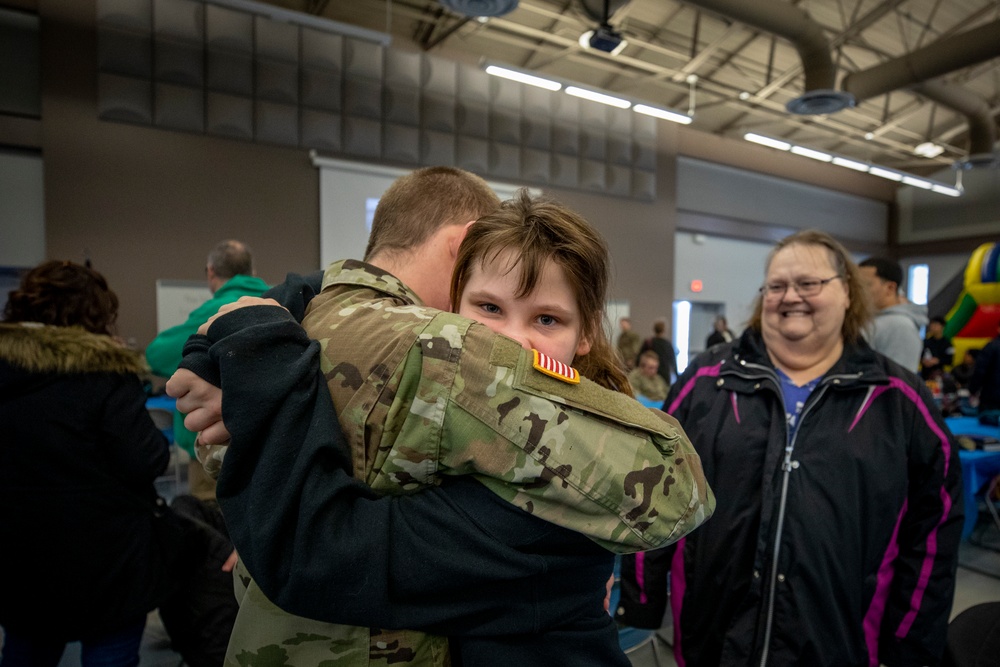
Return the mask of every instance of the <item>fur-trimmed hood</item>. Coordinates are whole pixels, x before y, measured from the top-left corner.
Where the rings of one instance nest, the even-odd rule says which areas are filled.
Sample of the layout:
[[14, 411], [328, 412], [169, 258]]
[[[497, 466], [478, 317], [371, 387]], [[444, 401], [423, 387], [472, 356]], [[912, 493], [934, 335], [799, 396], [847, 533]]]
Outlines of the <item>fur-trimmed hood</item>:
[[[17, 369], [31, 373], [74, 374], [96, 372], [106, 372], [122, 374], [139, 374], [145, 370], [138, 354], [119, 345], [110, 336], [93, 334], [77, 327], [60, 327], [43, 325], [35, 323], [0, 323], [0, 362], [4, 362]], [[0, 376], [0, 384], [7, 382]]]

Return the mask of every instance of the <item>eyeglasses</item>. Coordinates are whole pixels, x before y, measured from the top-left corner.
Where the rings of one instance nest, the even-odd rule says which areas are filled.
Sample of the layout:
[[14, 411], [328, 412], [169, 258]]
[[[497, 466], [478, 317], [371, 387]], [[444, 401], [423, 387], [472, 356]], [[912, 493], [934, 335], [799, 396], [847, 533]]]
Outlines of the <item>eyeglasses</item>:
[[793, 287], [795, 291], [799, 296], [804, 298], [818, 295], [826, 284], [843, 276], [836, 275], [826, 279], [804, 279], [795, 281], [791, 283], [780, 282], [768, 283], [759, 288], [760, 293], [767, 298], [772, 300], [782, 298], [786, 293], [789, 287]]

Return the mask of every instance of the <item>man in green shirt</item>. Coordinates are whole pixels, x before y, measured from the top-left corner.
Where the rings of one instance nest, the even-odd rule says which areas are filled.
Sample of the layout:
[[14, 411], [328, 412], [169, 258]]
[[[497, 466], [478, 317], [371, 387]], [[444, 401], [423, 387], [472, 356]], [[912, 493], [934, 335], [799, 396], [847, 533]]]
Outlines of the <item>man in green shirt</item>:
[[[154, 374], [168, 378], [176, 372], [181, 361], [183, 348], [188, 338], [224, 305], [233, 302], [244, 296], [260, 296], [270, 287], [254, 274], [251, 250], [245, 243], [235, 240], [225, 240], [218, 243], [208, 255], [206, 269], [207, 284], [213, 296], [192, 312], [184, 323], [162, 331], [148, 346], [145, 352], [148, 363]], [[194, 445], [196, 434], [186, 429], [183, 424], [184, 415], [175, 411], [174, 420], [174, 437], [176, 444], [190, 455], [192, 463], [189, 468], [190, 493], [203, 500], [214, 499], [215, 481], [206, 475], [194, 455]]]

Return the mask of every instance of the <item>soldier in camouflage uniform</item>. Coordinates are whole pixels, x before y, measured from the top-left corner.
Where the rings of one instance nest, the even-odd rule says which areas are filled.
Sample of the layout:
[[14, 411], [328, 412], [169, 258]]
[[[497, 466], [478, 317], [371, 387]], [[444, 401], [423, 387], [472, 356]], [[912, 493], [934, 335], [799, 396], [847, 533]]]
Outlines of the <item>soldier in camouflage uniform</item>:
[[[679, 539], [710, 515], [713, 500], [685, 435], [668, 416], [643, 409], [625, 396], [602, 389], [567, 368], [556, 372], [543, 358], [465, 318], [423, 306], [420, 298], [397, 275], [407, 270], [384, 271], [371, 264], [347, 261], [332, 265], [323, 279], [323, 293], [314, 299], [303, 325], [323, 346], [321, 366], [351, 451], [354, 475], [379, 491], [399, 494], [437, 483], [442, 475], [472, 475], [492, 492], [538, 517], [573, 530], [614, 551], [624, 552], [663, 546]], [[369, 664], [368, 660], [410, 664], [447, 664], [447, 646], [442, 639], [410, 632], [394, 633], [327, 625], [286, 614], [273, 605], [251, 579], [241, 602], [241, 615], [230, 646], [230, 662], [259, 664], [265, 655], [290, 656], [289, 664], [316, 664], [336, 658], [335, 664]], [[440, 228], [444, 234], [459, 232], [458, 225]], [[439, 246], [449, 247], [450, 239], [437, 239]]]

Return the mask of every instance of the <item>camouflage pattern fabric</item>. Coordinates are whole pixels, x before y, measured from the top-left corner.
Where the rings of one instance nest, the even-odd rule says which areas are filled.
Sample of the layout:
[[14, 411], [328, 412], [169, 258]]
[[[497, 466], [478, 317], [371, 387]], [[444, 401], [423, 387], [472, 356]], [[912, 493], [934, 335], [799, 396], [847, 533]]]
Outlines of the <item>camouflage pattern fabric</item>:
[[[623, 553], [660, 547], [678, 540], [711, 516], [715, 500], [705, 481], [699, 458], [675, 419], [585, 380], [572, 385], [534, 369], [532, 355], [513, 341], [463, 317], [422, 306], [417, 296], [391, 275], [361, 262], [349, 260], [332, 264], [324, 276], [323, 292], [312, 300], [303, 327], [323, 346], [321, 365], [354, 461], [354, 475], [383, 493], [407, 493], [435, 483], [441, 474], [473, 474], [494, 493], [539, 517], [584, 534], [610, 550]], [[226, 660], [231, 665], [338, 665], [449, 665], [446, 639], [412, 631], [388, 632], [334, 625], [297, 617], [277, 609], [242, 571], [244, 595]]]
[[236, 595], [241, 607], [229, 643], [225, 664], [242, 667], [380, 667], [399, 666], [418, 667], [451, 666], [447, 639], [412, 631], [384, 631], [377, 628], [363, 628], [325, 623], [289, 614], [271, 603], [255, 584], [239, 560], [234, 570]]

